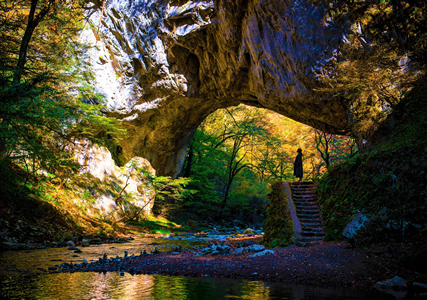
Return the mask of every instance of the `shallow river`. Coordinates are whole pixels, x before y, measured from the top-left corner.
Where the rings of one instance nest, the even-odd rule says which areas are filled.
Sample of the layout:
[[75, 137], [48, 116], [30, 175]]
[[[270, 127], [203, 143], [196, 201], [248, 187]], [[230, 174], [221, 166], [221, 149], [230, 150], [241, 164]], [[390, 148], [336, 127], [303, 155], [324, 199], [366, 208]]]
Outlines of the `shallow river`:
[[[0, 278], [1, 282], [0, 299], [216, 299], [373, 299], [377, 300], [386, 299], [397, 299], [393, 296], [373, 290], [367, 291], [362, 291], [350, 289], [339, 289], [297, 285], [290, 285], [257, 281], [208, 278], [197, 278], [178, 276], [148, 275], [131, 275], [126, 273], [122, 277], [118, 272], [104, 273], [46, 273], [47, 268], [63, 262], [81, 263], [85, 257], [89, 262], [95, 261], [105, 253], [110, 257], [123, 256], [125, 249], [130, 254], [138, 255], [143, 248], [149, 252], [157, 247], [161, 250], [167, 250], [178, 245], [187, 246], [201, 244], [197, 239], [187, 241], [169, 240], [160, 240], [137, 238], [130, 243], [93, 245], [89, 247], [80, 247], [83, 253], [77, 254], [65, 248], [53, 248], [25, 251], [8, 251], [0, 252]], [[408, 296], [404, 299], [412, 299]]]

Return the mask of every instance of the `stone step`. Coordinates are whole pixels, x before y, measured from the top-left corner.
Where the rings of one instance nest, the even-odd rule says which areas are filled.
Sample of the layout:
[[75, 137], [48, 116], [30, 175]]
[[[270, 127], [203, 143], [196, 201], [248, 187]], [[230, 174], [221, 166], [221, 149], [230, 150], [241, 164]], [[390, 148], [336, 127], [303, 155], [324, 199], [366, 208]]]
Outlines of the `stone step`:
[[321, 244], [322, 243], [318, 241], [314, 241], [306, 242], [299, 241], [295, 243], [297, 244], [296, 245], [300, 247], [308, 247], [317, 246]]
[[297, 208], [297, 214], [299, 213], [306, 214], [304, 213], [311, 214], [320, 214], [320, 210], [319, 208], [315, 209], [303, 208]]
[[314, 185], [314, 183], [310, 181], [304, 181], [300, 182], [299, 181], [295, 182], [291, 182], [290, 185], [293, 186], [293, 185], [300, 186], [310, 185]]
[[312, 190], [310, 189], [311, 190], [305, 189], [306, 190], [298, 189], [293, 189], [292, 192], [294, 194], [316, 194], [315, 191], [316, 190]]
[[302, 196], [298, 197], [293, 197], [294, 202], [316, 202], [317, 204], [318, 200], [317, 197], [311, 196], [300, 197]]
[[292, 188], [292, 193], [294, 194], [311, 193], [315, 193], [315, 189], [313, 188]]
[[301, 223], [302, 228], [322, 228], [321, 226], [323, 225], [321, 221], [320, 220], [316, 220], [312, 222], [309, 222]]
[[308, 204], [315, 205], [319, 206], [318, 205], [317, 199], [313, 198], [314, 199], [294, 199], [294, 204], [301, 204], [303, 205]]
[[318, 206], [312, 205], [299, 205], [297, 206], [296, 207], [297, 211], [300, 210], [298, 211], [309, 210], [317, 210], [320, 214], [320, 208]]
[[308, 218], [313, 219], [313, 218], [317, 219], [321, 219], [320, 216], [320, 214], [315, 213], [311, 214], [305, 213], [299, 213], [297, 212], [298, 219], [299, 218]]
[[307, 224], [304, 226], [309, 227], [323, 227], [323, 222], [320, 216], [313, 216], [315, 217], [305, 218], [299, 218], [301, 225], [302, 227], [303, 225], [301, 224]]
[[308, 198], [312, 197], [313, 198], [317, 198], [317, 197], [314, 193], [312, 194], [307, 193], [295, 194], [294, 192], [293, 197], [294, 198]]
[[322, 227], [309, 227], [304, 230], [304, 231], [308, 232], [321, 233], [325, 233], [325, 232]]
[[294, 201], [294, 204], [297, 205], [312, 205], [319, 206], [317, 202], [315, 201]]
[[323, 239], [323, 237], [317, 236], [304, 236], [299, 240], [305, 242], [318, 241], [322, 241]]
[[306, 198], [293, 198], [294, 202], [294, 203], [303, 204], [307, 203], [309, 204], [313, 203], [317, 205], [318, 205], [318, 203], [317, 198], [312, 197], [308, 197]]
[[297, 243], [298, 246], [307, 247], [314, 246], [320, 244], [325, 234], [321, 217], [321, 211], [315, 191], [315, 185], [311, 182], [296, 182], [290, 184], [294, 204], [296, 208], [297, 216], [301, 223], [302, 231], [302, 236]]
[[308, 202], [312, 201], [313, 202], [318, 202], [317, 197], [311, 196], [301, 196], [299, 197], [293, 197], [294, 202]]
[[317, 231], [315, 231], [309, 230], [313, 228], [309, 228], [303, 227], [302, 235], [305, 236], [312, 236], [310, 235], [317, 236], [324, 236], [325, 234], [325, 230], [324, 232], [323, 228], [316, 228]]
[[307, 231], [303, 230], [302, 235], [305, 237], [323, 237], [325, 234], [326, 233], [322, 231], [316, 232], [318, 231]]
[[301, 201], [297, 201], [299, 202], [294, 202], [295, 206], [302, 206], [307, 207], [305, 206], [310, 206], [321, 207], [316, 203], [318, 202], [312, 201], [306, 201], [308, 202]]

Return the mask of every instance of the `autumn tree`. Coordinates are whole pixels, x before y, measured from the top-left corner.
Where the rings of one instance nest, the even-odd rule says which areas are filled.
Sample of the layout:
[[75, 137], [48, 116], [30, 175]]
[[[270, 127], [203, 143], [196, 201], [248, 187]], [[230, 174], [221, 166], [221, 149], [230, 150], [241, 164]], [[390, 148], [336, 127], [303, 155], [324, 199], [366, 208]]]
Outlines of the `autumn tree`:
[[427, 56], [427, 38], [425, 34], [427, 27], [427, 8], [423, 0], [409, 1], [401, 1], [397, 0], [355, 1], [342, 3], [326, 0], [327, 4], [326, 17], [346, 28], [348, 24], [352, 24], [344, 37], [344, 41], [337, 50], [336, 56], [326, 65], [318, 75], [324, 86], [318, 90], [327, 93], [329, 97], [336, 97], [341, 99], [348, 108], [354, 125], [354, 132], [360, 140], [368, 139], [401, 101], [424, 72]]
[[[353, 138], [346, 136], [340, 136], [331, 134], [314, 129], [314, 137], [315, 147], [317, 151], [321, 158], [321, 162], [318, 163], [313, 166], [313, 175], [318, 176], [325, 172], [329, 167], [332, 163], [336, 163], [341, 162], [347, 159], [352, 157], [358, 153], [356, 144]], [[324, 168], [323, 172], [319, 171]]]

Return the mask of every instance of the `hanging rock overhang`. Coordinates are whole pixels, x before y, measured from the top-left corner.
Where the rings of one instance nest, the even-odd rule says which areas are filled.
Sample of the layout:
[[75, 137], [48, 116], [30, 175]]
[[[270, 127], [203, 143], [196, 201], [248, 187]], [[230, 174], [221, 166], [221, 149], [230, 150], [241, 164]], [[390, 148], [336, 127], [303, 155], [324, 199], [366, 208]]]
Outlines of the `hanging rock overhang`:
[[187, 147], [193, 132], [208, 115], [219, 108], [244, 104], [272, 110], [293, 119], [330, 133], [347, 134], [351, 133], [351, 123], [345, 106], [340, 99], [326, 98], [313, 90], [319, 85], [316, 75], [327, 61], [332, 59], [342, 36], [342, 31], [333, 23], [325, 19], [323, 6], [306, 1], [284, 0], [256, 1], [237, 0], [223, 1], [165, 1], [143, 0], [112, 0], [106, 2], [102, 16], [102, 1], [93, 0], [94, 6], [89, 19], [93, 29], [84, 31], [82, 39], [95, 45], [89, 56], [96, 75], [95, 89], [106, 97], [109, 115], [122, 121], [128, 131], [128, 137], [118, 146], [113, 156], [121, 166], [135, 156], [148, 158], [158, 175], [176, 176], [182, 167]]

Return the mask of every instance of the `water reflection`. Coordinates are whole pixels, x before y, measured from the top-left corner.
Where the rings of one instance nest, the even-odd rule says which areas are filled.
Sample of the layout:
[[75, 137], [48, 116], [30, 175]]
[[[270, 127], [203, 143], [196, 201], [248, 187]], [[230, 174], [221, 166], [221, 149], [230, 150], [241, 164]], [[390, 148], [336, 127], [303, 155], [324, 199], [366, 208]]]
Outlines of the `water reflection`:
[[[122, 256], [125, 249], [130, 253], [138, 254], [143, 248], [150, 252], [155, 247], [165, 250], [181, 242], [185, 246], [186, 241], [162, 241], [151, 239], [137, 239], [129, 244], [107, 244], [82, 248], [83, 253], [73, 258], [74, 252], [63, 248], [58, 248], [28, 251], [8, 251], [0, 252], [0, 298], [11, 299], [166, 299], [254, 299], [371, 299], [396, 299], [395, 297], [375, 291], [362, 291], [350, 289], [336, 289], [297, 285], [290, 285], [253, 281], [211, 278], [210, 277], [196, 278], [177, 276], [147, 275], [131, 275], [126, 273], [122, 277], [118, 272], [106, 273], [58, 273], [33, 276], [36, 272], [43, 272], [37, 268], [47, 269], [51, 265], [67, 262], [81, 263], [84, 257], [89, 261], [97, 260], [105, 252], [111, 257]], [[7, 271], [14, 268], [18, 271], [29, 270], [28, 274]], [[193, 245], [200, 242], [187, 242]]]
[[83, 252], [77, 254], [65, 247], [61, 248], [49, 248], [36, 250], [20, 251], [0, 251], [0, 271], [6, 269], [16, 268], [21, 271], [27, 270], [33, 273], [41, 271], [38, 268], [46, 269], [51, 266], [65, 262], [82, 263], [84, 257], [90, 262], [96, 261], [105, 253], [110, 257], [123, 256], [125, 250], [128, 251], [129, 255], [133, 254], [138, 255], [144, 249], [148, 252], [153, 251], [156, 247], [162, 251], [167, 251], [180, 244], [185, 247], [200, 245], [204, 241], [194, 240], [164, 240], [149, 238], [136, 237], [132, 243], [112, 244], [91, 245], [90, 247], [78, 247]]
[[62, 273], [37, 276], [32, 276], [17, 274], [0, 274], [2, 283], [1, 294], [3, 298], [12, 299], [137, 299], [250, 299], [367, 299], [377, 298], [375, 300], [388, 299], [396, 299], [392, 296], [380, 293], [376, 291], [365, 292], [351, 289], [335, 289], [297, 285], [289, 285], [251, 281], [210, 278], [190, 278], [179, 276], [145, 275], [134, 275], [126, 274], [122, 277], [117, 273]]

